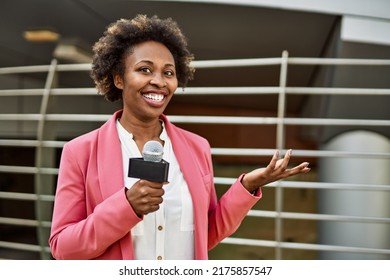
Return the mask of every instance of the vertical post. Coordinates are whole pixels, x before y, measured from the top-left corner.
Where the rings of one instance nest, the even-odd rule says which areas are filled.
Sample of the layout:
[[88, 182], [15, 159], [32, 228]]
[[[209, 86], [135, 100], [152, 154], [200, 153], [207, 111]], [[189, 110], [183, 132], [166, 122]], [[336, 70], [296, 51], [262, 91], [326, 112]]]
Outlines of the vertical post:
[[[279, 88], [278, 100], [277, 125], [276, 142], [276, 146], [277, 150], [282, 151], [285, 147], [285, 129], [284, 122], [286, 102], [286, 91], [287, 77], [288, 55], [288, 51], [283, 51], [282, 56], [280, 73]], [[275, 239], [277, 243], [275, 250], [275, 258], [279, 260], [282, 259], [282, 249], [280, 245], [282, 241], [283, 231], [283, 221], [280, 215], [283, 210], [283, 188], [281, 187], [279, 182], [277, 182], [275, 200], [276, 214], [277, 214], [275, 222]]]
[[51, 90], [55, 81], [57, 62], [54, 58], [51, 63], [43, 92], [40, 109], [40, 118], [37, 129], [37, 135], [38, 145], [36, 149], [35, 164], [37, 171], [35, 178], [35, 192], [37, 195], [37, 200], [35, 206], [36, 219], [38, 222], [37, 232], [38, 240], [38, 244], [41, 248], [40, 255], [41, 253], [41, 259], [51, 259], [51, 254], [46, 249], [50, 232], [49, 228], [45, 227], [45, 223], [51, 219], [52, 207], [48, 202], [41, 199], [41, 195], [52, 194], [54, 189], [53, 182], [53, 176], [42, 172], [42, 168], [54, 165], [53, 164], [54, 158], [54, 150], [44, 151], [43, 141], [48, 137], [52, 138], [51, 134], [54, 132], [46, 127], [46, 116], [49, 105], [49, 102]]

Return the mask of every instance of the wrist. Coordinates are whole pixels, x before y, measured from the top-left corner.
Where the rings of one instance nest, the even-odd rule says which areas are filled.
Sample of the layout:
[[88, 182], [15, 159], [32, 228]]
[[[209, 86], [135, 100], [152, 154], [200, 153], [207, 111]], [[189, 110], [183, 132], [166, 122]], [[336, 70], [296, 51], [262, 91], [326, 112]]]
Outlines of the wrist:
[[257, 191], [259, 188], [259, 186], [253, 186], [248, 182], [246, 174], [243, 174], [240, 180], [241, 183], [246, 190], [250, 193], [254, 195]]

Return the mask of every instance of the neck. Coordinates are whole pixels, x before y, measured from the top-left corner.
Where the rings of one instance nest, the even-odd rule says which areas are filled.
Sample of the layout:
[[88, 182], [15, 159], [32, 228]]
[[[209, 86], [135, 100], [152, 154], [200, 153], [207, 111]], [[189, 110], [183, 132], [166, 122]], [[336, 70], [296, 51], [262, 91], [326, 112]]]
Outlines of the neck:
[[124, 112], [119, 121], [121, 124], [127, 131], [133, 135], [133, 139], [138, 143], [144, 143], [150, 140], [160, 140], [159, 137], [162, 131], [162, 127], [161, 123], [159, 119], [148, 120], [148, 121], [136, 119], [137, 118], [129, 117]]

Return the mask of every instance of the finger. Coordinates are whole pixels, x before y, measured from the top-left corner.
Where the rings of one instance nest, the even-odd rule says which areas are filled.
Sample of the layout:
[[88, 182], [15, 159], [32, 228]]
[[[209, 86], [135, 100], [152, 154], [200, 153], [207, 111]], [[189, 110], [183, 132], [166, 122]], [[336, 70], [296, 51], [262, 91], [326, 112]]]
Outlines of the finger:
[[311, 169], [309, 166], [308, 168], [309, 164], [308, 162], [305, 162], [300, 165], [301, 171], [301, 173], [306, 173], [310, 171]]
[[165, 190], [161, 188], [162, 189], [154, 188], [150, 188], [149, 191], [149, 196], [152, 197], [162, 197], [164, 195], [165, 191]]
[[146, 209], [147, 209], [145, 214], [147, 214], [153, 212], [154, 212], [160, 209], [160, 205], [163, 201], [163, 198], [161, 197], [151, 197], [148, 199], [148, 203], [146, 205]]
[[138, 211], [140, 211], [136, 214], [142, 215], [146, 215], [153, 212], [157, 211], [159, 209], [159, 205], [142, 205], [144, 206], [140, 207]]
[[270, 171], [272, 172], [275, 168], [277, 164], [277, 162], [279, 158], [279, 151], [277, 150], [274, 154], [272, 158], [265, 171]]
[[149, 203], [147, 204], [154, 205], [158, 205], [162, 203], [163, 202], [163, 198], [160, 196], [158, 197], [152, 197], [149, 199]]
[[282, 171], [286, 170], [292, 154], [292, 150], [290, 148], [286, 153], [284, 158], [283, 161], [282, 160], [279, 167]]
[[140, 183], [142, 183], [142, 185], [157, 189], [161, 189], [163, 187], [164, 183], [160, 182], [155, 182], [142, 179], [141, 178]]
[[158, 204], [156, 205], [150, 205], [146, 211], [145, 211], [144, 215], [146, 215], [150, 213], [155, 212], [158, 210], [159, 210], [160, 206]]
[[309, 164], [308, 162], [304, 162], [297, 166], [289, 170], [288, 169], [287, 177], [290, 176], [292, 176], [301, 173], [306, 173], [310, 171], [311, 170], [308, 166]]
[[143, 198], [142, 202], [140, 201], [137, 208], [139, 213], [140, 213], [143, 215], [145, 215], [149, 213], [157, 211], [160, 207], [160, 203], [161, 204], [163, 200], [162, 197], [156, 198], [158, 197], [153, 198], [149, 197], [144, 199]]

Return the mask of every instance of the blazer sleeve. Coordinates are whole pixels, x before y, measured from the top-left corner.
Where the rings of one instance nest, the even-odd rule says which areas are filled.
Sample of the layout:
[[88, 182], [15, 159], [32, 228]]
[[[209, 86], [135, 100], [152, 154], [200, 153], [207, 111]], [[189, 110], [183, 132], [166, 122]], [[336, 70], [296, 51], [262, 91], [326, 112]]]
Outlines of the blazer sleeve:
[[[254, 195], [248, 192], [241, 183], [242, 178], [245, 174], [240, 175], [233, 185], [218, 199], [216, 194], [213, 177], [213, 171], [210, 177], [211, 183], [209, 213], [208, 249], [210, 250], [220, 243], [225, 238], [234, 233], [238, 228], [249, 211], [260, 199], [262, 195], [260, 187]], [[209, 160], [211, 164], [211, 155], [209, 155]]]
[[133, 226], [141, 220], [134, 212], [132, 208], [126, 199], [124, 186], [104, 200], [96, 201], [91, 192], [100, 192], [98, 185], [91, 187], [86, 186], [90, 183], [87, 181], [88, 165], [84, 163], [85, 159], [80, 159], [80, 153], [73, 151], [70, 146], [65, 145], [62, 154], [52, 220], [51, 234], [49, 242], [54, 259], [90, 259], [95, 258], [103, 253], [114, 243], [127, 234]]

